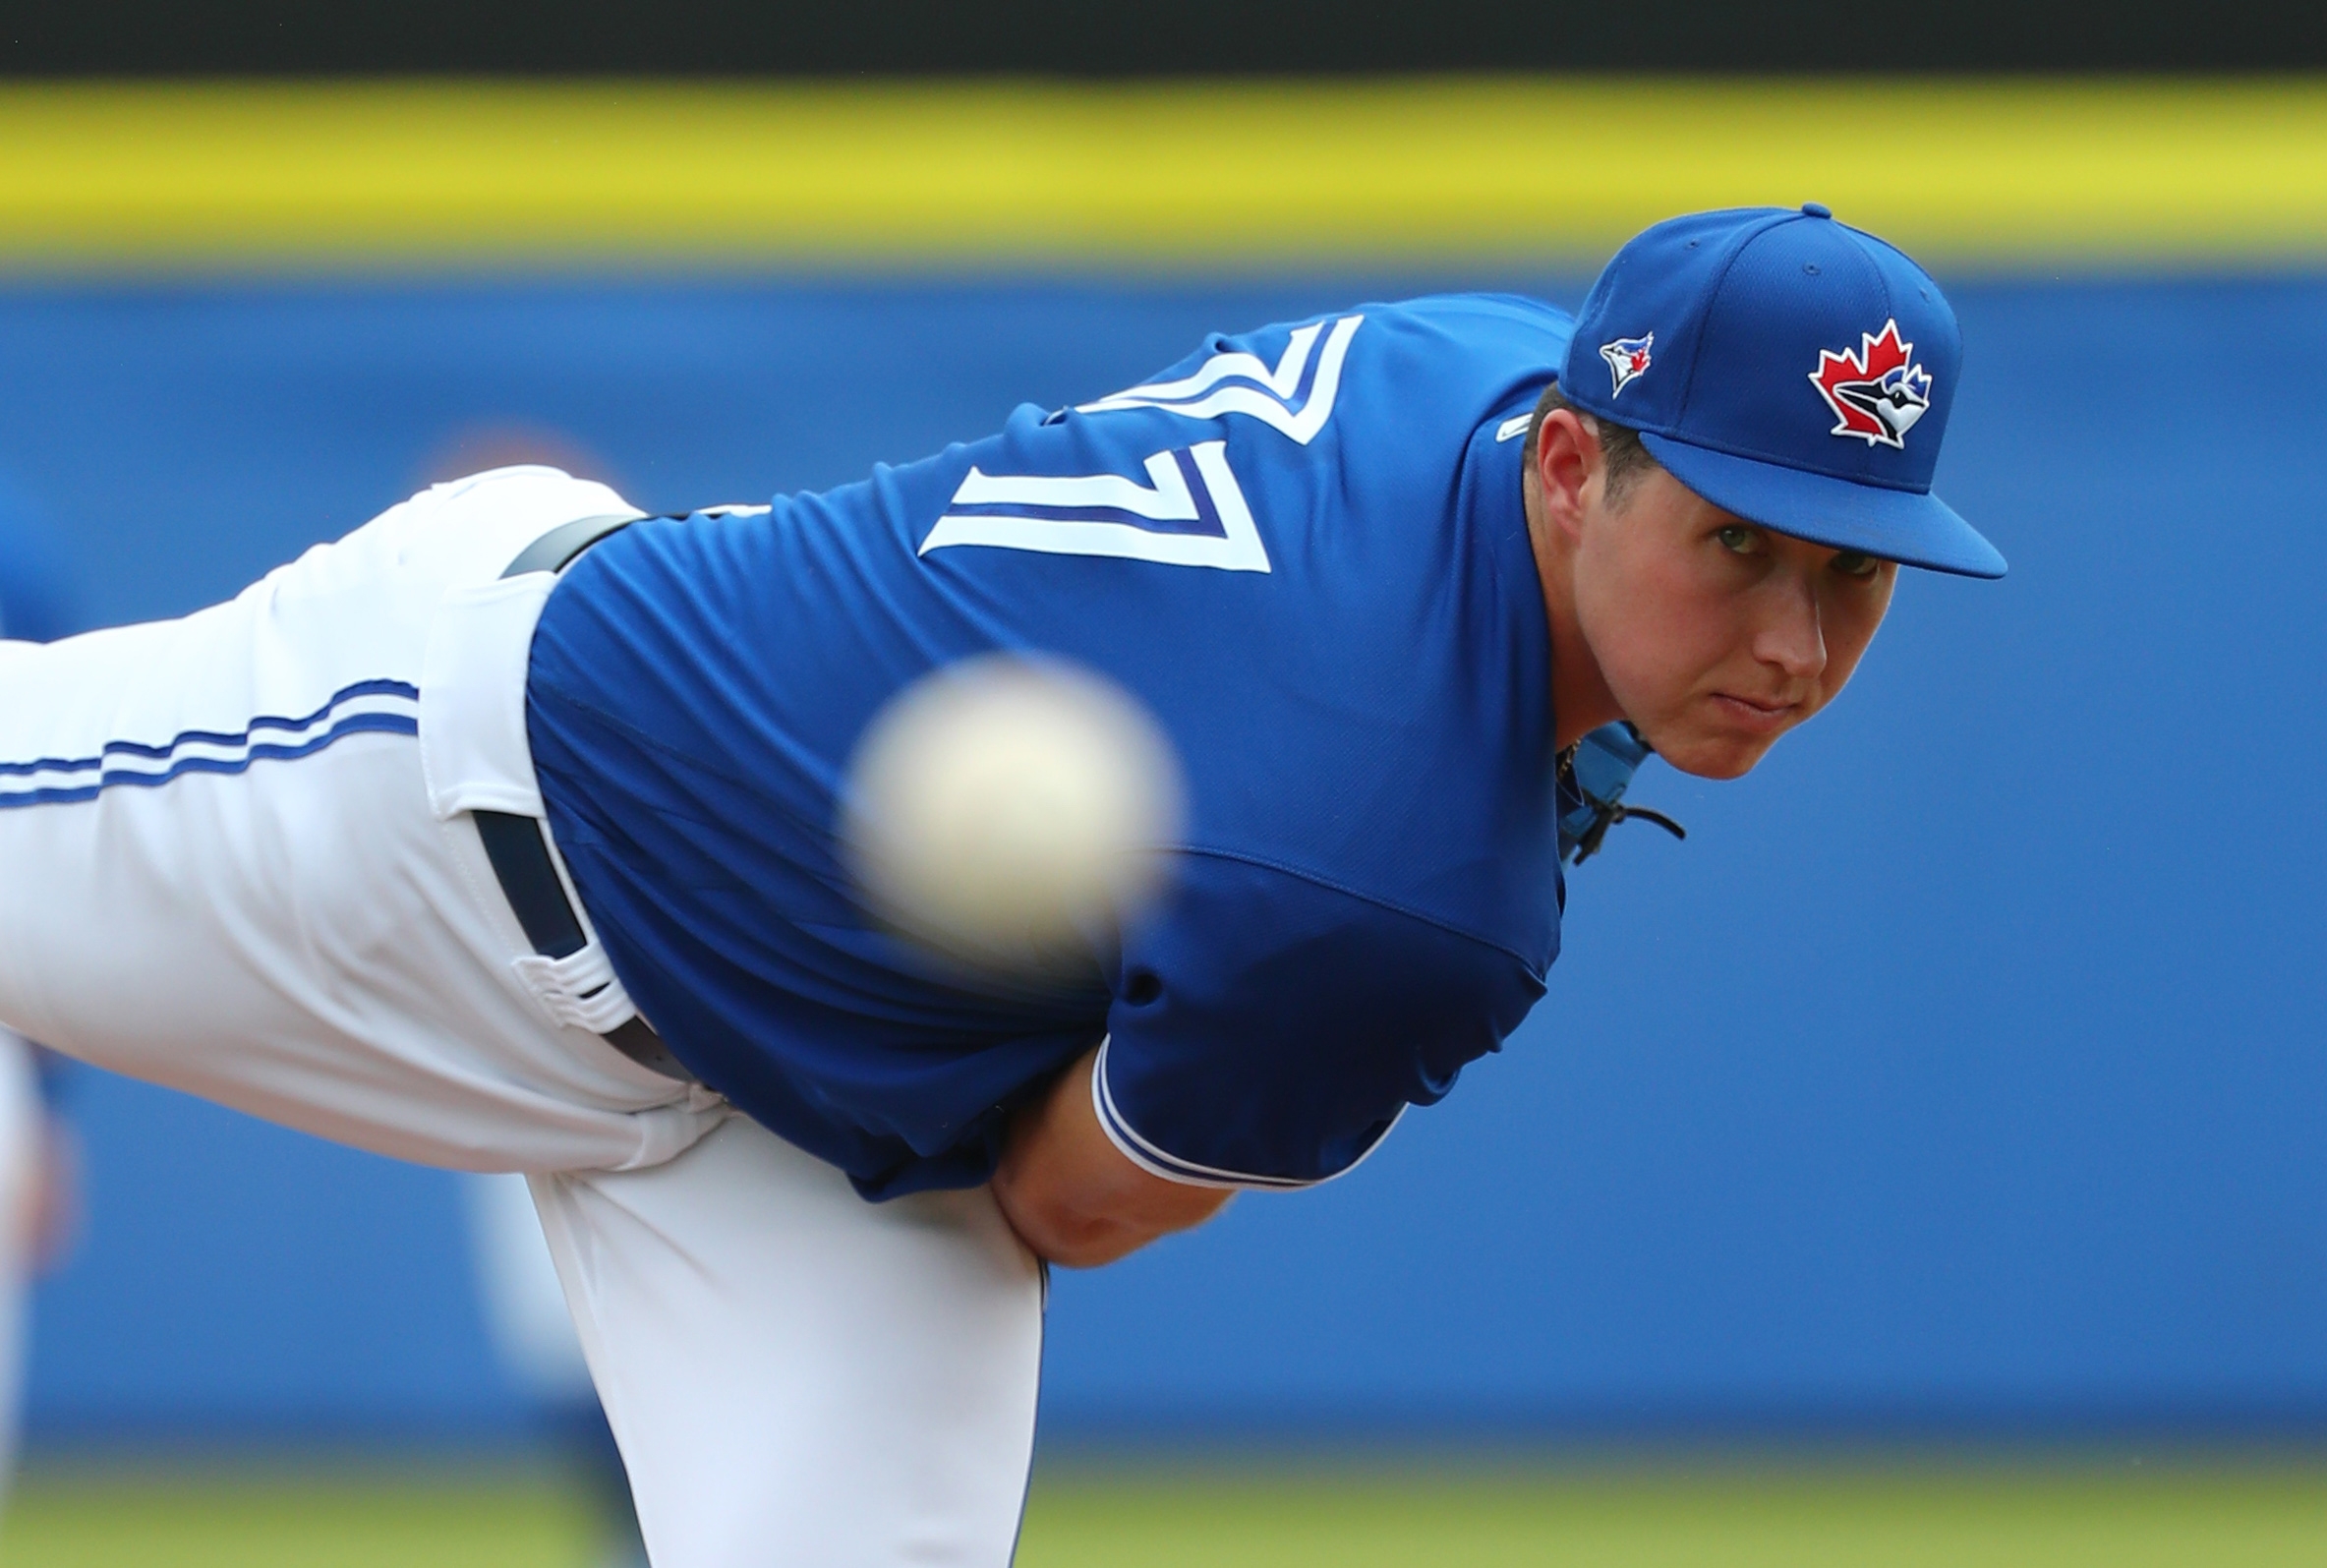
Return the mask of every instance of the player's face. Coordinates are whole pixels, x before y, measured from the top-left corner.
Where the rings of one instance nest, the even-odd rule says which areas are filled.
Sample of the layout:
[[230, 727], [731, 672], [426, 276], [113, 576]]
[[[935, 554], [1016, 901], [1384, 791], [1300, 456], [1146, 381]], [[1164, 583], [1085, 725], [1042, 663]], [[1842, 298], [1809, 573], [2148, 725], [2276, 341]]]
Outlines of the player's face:
[[1596, 492], [1580, 529], [1573, 577], [1577, 622], [1611, 696], [1666, 761], [1689, 774], [1726, 780], [1747, 773], [1782, 734], [1820, 711], [1848, 681], [1887, 611], [1896, 579], [1894, 563], [1806, 542], [1754, 525], [1714, 506], [1659, 469], [1638, 481], [1611, 506]]

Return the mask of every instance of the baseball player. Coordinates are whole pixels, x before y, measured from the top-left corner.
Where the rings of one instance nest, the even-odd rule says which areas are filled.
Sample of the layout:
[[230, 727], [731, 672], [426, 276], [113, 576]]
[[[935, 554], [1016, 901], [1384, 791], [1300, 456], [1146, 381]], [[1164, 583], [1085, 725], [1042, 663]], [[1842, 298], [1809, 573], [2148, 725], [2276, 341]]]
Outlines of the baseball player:
[[[647, 520], [605, 487], [521, 467], [434, 488], [209, 610], [41, 648], [0, 645], [0, 1017], [76, 1055], [359, 1146], [450, 1167], [526, 1171], [592, 1370], [628, 1466], [649, 1551], [658, 1565], [1006, 1563], [1030, 1461], [1046, 1260], [1093, 1266], [1205, 1218], [1239, 1189], [1295, 1190], [1343, 1175], [1527, 1016], [1559, 946], [1563, 803], [1583, 824], [1641, 745], [1701, 776], [1735, 777], [1840, 691], [1883, 618], [1899, 564], [1993, 577], [2002, 557], [1930, 491], [1961, 358], [1951, 308], [1906, 256], [1812, 207], [1699, 213], [1651, 228], [1613, 259], [1577, 318], [1515, 296], [1457, 296], [1365, 306], [1206, 343], [1153, 380], [1064, 409], [1020, 408], [999, 434], [827, 494]], [[1136, 695], [1179, 750], [1189, 802], [1163, 898], [1038, 985], [998, 986], [930, 960], [868, 914], [834, 835], [845, 763], [870, 719], [926, 672], [997, 651], [1072, 661]]]

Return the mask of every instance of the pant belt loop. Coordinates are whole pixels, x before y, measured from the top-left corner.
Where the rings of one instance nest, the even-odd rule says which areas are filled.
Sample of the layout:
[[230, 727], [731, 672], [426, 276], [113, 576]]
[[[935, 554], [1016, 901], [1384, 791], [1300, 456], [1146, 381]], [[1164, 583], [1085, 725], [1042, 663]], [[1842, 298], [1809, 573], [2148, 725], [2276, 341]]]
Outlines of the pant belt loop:
[[[536, 952], [554, 960], [585, 949], [588, 938], [556, 869], [542, 822], [532, 817], [487, 810], [471, 812], [489, 860], [508, 903]], [[635, 514], [586, 517], [558, 526], [538, 538], [514, 558], [502, 574], [503, 578], [539, 571], [560, 572], [589, 548], [639, 518]], [[633, 1016], [601, 1037], [634, 1062], [674, 1080], [693, 1083], [696, 1075], [674, 1057], [643, 1016]]]

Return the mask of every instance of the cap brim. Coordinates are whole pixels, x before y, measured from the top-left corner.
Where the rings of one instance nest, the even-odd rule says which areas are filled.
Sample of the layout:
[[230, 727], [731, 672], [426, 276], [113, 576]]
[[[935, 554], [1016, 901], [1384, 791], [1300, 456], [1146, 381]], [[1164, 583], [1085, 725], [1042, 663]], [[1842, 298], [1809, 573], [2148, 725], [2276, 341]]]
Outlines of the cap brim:
[[1640, 438], [1653, 456], [1686, 487], [1716, 506], [1775, 531], [1839, 550], [1859, 551], [1903, 564], [1964, 576], [1992, 579], [2004, 577], [2008, 566], [1999, 552], [1948, 505], [1930, 494], [1890, 490], [1691, 445], [1666, 436], [1644, 432]]

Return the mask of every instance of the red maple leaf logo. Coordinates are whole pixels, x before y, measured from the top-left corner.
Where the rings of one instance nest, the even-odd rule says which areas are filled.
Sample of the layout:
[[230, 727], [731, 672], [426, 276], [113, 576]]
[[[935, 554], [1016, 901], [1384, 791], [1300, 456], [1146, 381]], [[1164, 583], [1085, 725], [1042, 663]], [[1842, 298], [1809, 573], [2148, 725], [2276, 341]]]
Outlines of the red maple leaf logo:
[[1929, 410], [1932, 377], [1913, 358], [1913, 344], [1902, 341], [1895, 319], [1888, 320], [1881, 334], [1862, 333], [1862, 345], [1856, 352], [1839, 354], [1821, 349], [1818, 368], [1809, 377], [1838, 421], [1830, 434], [1839, 436], [1856, 436], [1872, 444], [1903, 448], [1905, 433]]

